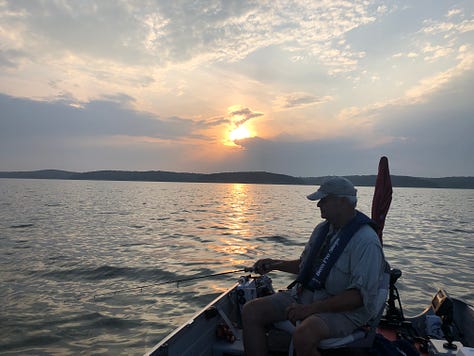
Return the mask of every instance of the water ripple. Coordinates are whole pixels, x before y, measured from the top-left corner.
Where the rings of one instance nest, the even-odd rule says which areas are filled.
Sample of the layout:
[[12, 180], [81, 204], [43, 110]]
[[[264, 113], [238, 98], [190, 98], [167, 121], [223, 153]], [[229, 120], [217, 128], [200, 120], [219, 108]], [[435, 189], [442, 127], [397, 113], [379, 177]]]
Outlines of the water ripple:
[[121, 278], [121, 279], [145, 281], [156, 280], [167, 280], [177, 278], [177, 274], [169, 272], [156, 268], [142, 268], [122, 267], [110, 266], [106, 265], [95, 268], [76, 268], [43, 272], [39, 271], [32, 271], [29, 273], [33, 276], [40, 276], [44, 278], [50, 278], [58, 280], [64, 280], [69, 281], [73, 280], [80, 281], [94, 281], [107, 280]]
[[11, 225], [10, 228], [15, 229], [22, 229], [32, 227], [35, 225], [31, 223], [24, 223], [26, 224], [21, 224]]

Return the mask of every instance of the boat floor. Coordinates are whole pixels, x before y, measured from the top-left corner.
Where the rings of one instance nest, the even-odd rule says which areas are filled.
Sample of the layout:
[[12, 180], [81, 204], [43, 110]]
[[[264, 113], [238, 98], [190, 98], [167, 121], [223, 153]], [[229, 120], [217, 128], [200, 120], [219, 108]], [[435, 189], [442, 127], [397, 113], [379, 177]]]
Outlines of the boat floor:
[[[229, 342], [225, 340], [219, 340], [215, 342], [213, 349], [216, 355], [227, 356], [245, 356], [243, 345], [241, 331], [239, 328], [237, 338], [234, 342]], [[290, 339], [288, 334], [282, 331], [275, 330], [269, 335], [270, 354], [272, 356], [287, 356]], [[322, 355], [327, 356], [363, 356], [374, 355], [374, 350], [367, 348], [339, 348], [341, 349], [325, 350], [320, 350]], [[388, 329], [378, 329], [377, 333], [381, 334], [389, 340], [394, 341], [398, 339], [396, 331]], [[429, 353], [423, 352], [421, 343], [415, 343], [416, 348], [420, 353], [420, 355], [426, 355]]]

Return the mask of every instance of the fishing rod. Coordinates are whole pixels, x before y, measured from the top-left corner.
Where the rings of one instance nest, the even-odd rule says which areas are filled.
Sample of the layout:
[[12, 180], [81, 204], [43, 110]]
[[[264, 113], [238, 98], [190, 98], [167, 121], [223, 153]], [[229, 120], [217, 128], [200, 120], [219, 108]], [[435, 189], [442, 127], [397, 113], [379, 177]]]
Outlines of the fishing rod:
[[[208, 278], [230, 274], [241, 272], [252, 272], [254, 271], [253, 267], [246, 267], [246, 268], [235, 270], [217, 273], [206, 275], [190, 277], [183, 278], [161, 282], [145, 285], [129, 288], [122, 289], [104, 293], [99, 294], [95, 294], [93, 297], [94, 301], [97, 298], [127, 292], [138, 290], [142, 290], [150, 287], [176, 283], [177, 287], [181, 283], [195, 280]], [[89, 297], [77, 298], [80, 299], [87, 298]]]

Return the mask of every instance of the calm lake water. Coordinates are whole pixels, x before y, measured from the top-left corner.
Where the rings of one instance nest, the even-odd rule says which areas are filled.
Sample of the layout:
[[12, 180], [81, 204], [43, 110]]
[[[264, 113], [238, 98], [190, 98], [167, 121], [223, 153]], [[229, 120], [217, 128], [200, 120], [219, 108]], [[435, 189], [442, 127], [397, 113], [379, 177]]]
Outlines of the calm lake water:
[[[237, 280], [239, 273], [175, 285], [163, 283], [184, 277], [205, 275], [243, 268], [261, 257], [294, 258], [299, 256], [315, 224], [320, 222], [319, 209], [304, 197], [316, 187], [305, 186], [78, 181], [0, 179], [0, 353], [7, 355], [26, 354], [60, 355], [75, 354], [115, 354], [140, 355]], [[474, 273], [474, 190], [395, 188], [392, 204], [385, 227], [384, 247], [388, 262], [404, 271], [398, 285], [406, 313], [412, 315], [422, 311], [438, 288], [445, 288], [450, 295], [474, 303], [473, 277]], [[364, 212], [370, 212], [373, 188], [361, 187], [358, 208]], [[271, 274], [275, 288], [284, 288], [291, 279], [279, 272]], [[130, 288], [139, 288], [109, 295], [102, 294]]]

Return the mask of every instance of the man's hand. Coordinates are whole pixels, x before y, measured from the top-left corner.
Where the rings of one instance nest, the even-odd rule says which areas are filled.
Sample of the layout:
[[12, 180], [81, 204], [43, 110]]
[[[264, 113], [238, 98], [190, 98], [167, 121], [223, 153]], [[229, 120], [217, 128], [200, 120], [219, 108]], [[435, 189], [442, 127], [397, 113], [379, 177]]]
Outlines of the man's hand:
[[287, 306], [286, 313], [287, 319], [293, 323], [294, 325], [298, 321], [304, 320], [304, 319], [313, 314], [316, 312], [313, 304], [293, 304], [288, 307]]
[[266, 259], [262, 259], [257, 261], [254, 265], [253, 267], [255, 272], [260, 274], [262, 275], [267, 273], [274, 269], [273, 268], [273, 267], [275, 263], [275, 260], [267, 258]]

